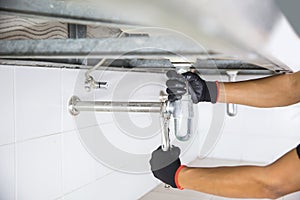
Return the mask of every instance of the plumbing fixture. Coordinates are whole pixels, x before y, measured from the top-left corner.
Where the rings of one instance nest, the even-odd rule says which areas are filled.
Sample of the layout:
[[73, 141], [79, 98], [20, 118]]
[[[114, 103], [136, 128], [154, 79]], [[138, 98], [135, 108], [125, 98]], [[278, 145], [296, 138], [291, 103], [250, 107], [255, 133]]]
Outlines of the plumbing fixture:
[[85, 89], [88, 93], [89, 91], [90, 93], [91, 89], [108, 88], [108, 83], [106, 82], [101, 82], [95, 81], [93, 77], [92, 76], [88, 76], [90, 77], [86, 78], [85, 83]]
[[186, 141], [190, 138], [192, 133], [193, 109], [191, 98], [189, 94], [183, 96], [182, 100], [171, 102], [167, 101], [167, 95], [161, 92], [159, 97], [160, 101], [156, 102], [128, 102], [106, 101], [82, 101], [76, 96], [72, 96], [69, 101], [68, 106], [69, 113], [74, 116], [78, 115], [82, 111], [112, 112], [145, 112], [160, 113], [162, 136], [161, 134], [162, 148], [165, 151], [170, 150], [169, 127], [170, 119], [174, 119], [174, 133], [177, 139], [181, 141]]
[[161, 113], [161, 128], [162, 132], [161, 136], [162, 148], [165, 152], [170, 149], [169, 128], [169, 122], [171, 114], [168, 109], [168, 101], [166, 101], [165, 95], [161, 92], [160, 98], [160, 102], [123, 102], [101, 101], [82, 101], [76, 96], [72, 96], [69, 101], [68, 105], [69, 113], [74, 116], [80, 114], [80, 111], [87, 111], [110, 112], [144, 112]]
[[[237, 106], [236, 104], [228, 103], [227, 106], [227, 114], [232, 117], [236, 116], [237, 114]], [[228, 70], [230, 71], [226, 71], [226, 73], [228, 77], [230, 82], [235, 82], [236, 80], [237, 75], [239, 71], [237, 70]]]
[[[101, 82], [95, 81], [93, 77], [90, 74], [94, 71], [96, 70], [103, 65], [106, 60], [106, 58], [104, 58], [100, 60], [95, 66], [90, 69], [86, 71], [85, 75], [86, 79], [84, 84], [85, 86], [85, 90], [88, 92], [92, 91], [90, 90], [93, 89], [106, 88], [108, 87], [108, 83], [106, 82]], [[126, 32], [121, 32], [118, 36], [117, 38], [121, 38], [125, 33]]]
[[[169, 103], [169, 110], [173, 117], [174, 123], [174, 132], [177, 139], [181, 141], [185, 141], [189, 140], [192, 135], [193, 130], [192, 129], [194, 113], [193, 108], [193, 103], [191, 97], [191, 96], [188, 91], [187, 93], [183, 95], [181, 99]], [[188, 88], [188, 82], [186, 82], [186, 88]]]

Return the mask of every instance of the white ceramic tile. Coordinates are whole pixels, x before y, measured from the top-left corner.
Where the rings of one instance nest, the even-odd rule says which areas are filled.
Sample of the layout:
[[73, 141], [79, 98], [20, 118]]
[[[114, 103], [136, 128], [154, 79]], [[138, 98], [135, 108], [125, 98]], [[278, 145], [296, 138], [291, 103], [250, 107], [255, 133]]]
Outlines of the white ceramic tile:
[[108, 174], [113, 172], [113, 169], [112, 169], [108, 166], [104, 164], [103, 163], [98, 161], [95, 159], [94, 158], [93, 167], [94, 167], [93, 172], [93, 177], [97, 179], [98, 179]]
[[[93, 73], [94, 77], [98, 80], [107, 81], [109, 85], [108, 89], [97, 90], [95, 93], [95, 99], [103, 101], [159, 101], [159, 91], [164, 90], [164, 85], [165, 79], [164, 75], [150, 74], [130, 72], [122, 72], [102, 71], [98, 71]], [[124, 116], [124, 113], [97, 113], [96, 116], [98, 124], [102, 124], [110, 122], [115, 122], [120, 115]], [[129, 114], [132, 122], [137, 123], [141, 126], [146, 126], [150, 124], [149, 119], [154, 114], [150, 114], [145, 117], [138, 117], [132, 116], [135, 114]]]
[[[233, 160], [210, 158], [198, 158], [189, 163], [189, 166], [202, 167], [209, 167], [226, 166], [235, 166], [245, 164], [245, 161], [243, 164], [241, 161], [237, 160]], [[247, 164], [249, 164], [248, 162]]]
[[191, 190], [186, 189], [182, 190], [172, 189], [173, 188], [166, 189], [164, 184], [160, 184], [142, 198], [140, 199], [143, 200], [145, 196], [146, 198], [145, 199], [149, 199], [152, 195], [153, 192], [158, 199], [163, 199], [164, 195], [168, 195], [166, 197], [166, 199], [185, 199], [185, 198], [190, 200], [199, 199], [203, 200], [202, 199], [206, 200], [210, 199], [212, 195], [199, 192]]
[[151, 129], [140, 128], [140, 132], [137, 127], [123, 126], [119, 126], [116, 124], [104, 124], [99, 126], [100, 130], [101, 128], [102, 133], [110, 143], [112, 145], [123, 151], [128, 152], [134, 154], [148, 154], [155, 148], [159, 145], [160, 145], [160, 132], [156, 132], [157, 130], [152, 132]]
[[0, 66], [0, 90], [1, 94], [0, 103], [1, 107], [0, 120], [2, 122], [0, 128], [0, 145], [3, 144], [12, 143], [14, 140], [14, 67], [10, 67]]
[[62, 137], [63, 137], [63, 171], [64, 189], [64, 193], [67, 193], [88, 183], [97, 178], [94, 175], [94, 161], [90, 154], [86, 150], [81, 143], [78, 137], [77, 133], [72, 131], [73, 132], [64, 133]]
[[[212, 196], [211, 200], [234, 200], [232, 199], [237, 200], [245, 200], [245, 198], [229, 198], [217, 196]], [[253, 198], [247, 198], [247, 200], [268, 200], [265, 198], [258, 198], [260, 199], [256, 198], [255, 199]], [[277, 199], [280, 200], [282, 199]]]
[[291, 194], [290, 194], [283, 197], [283, 200], [299, 200], [300, 198], [300, 192], [296, 192]]
[[31, 140], [17, 144], [17, 196], [19, 200], [26, 199], [36, 200], [45, 199], [53, 199], [62, 196], [62, 152], [61, 135], [55, 135], [37, 139]]
[[244, 136], [244, 142], [242, 142], [243, 146], [242, 153], [243, 151], [242, 159], [247, 161], [253, 161], [269, 163], [274, 161], [290, 150], [296, 146], [297, 142], [292, 139], [279, 136], [271, 138], [268, 136], [262, 137], [264, 136], [255, 135], [253, 136]]
[[108, 89], [101, 92], [100, 90], [96, 94], [96, 99], [102, 99], [100, 100], [109, 99], [123, 101], [134, 100], [138, 100], [159, 101], [159, 94], [161, 90], [165, 90], [165, 86], [166, 76], [163, 74], [159, 74], [128, 72], [120, 72], [102, 71], [98, 71], [94, 73], [96, 78], [103, 81], [107, 81], [109, 85]]
[[0, 147], [0, 195], [0, 199], [7, 200], [5, 199], [10, 200], [15, 199], [15, 155], [14, 146], [13, 144], [11, 145], [5, 145]]
[[226, 117], [226, 122], [224, 128], [224, 133], [227, 134], [253, 135], [257, 134], [271, 136], [269, 137], [280, 136], [291, 137], [300, 136], [300, 134], [298, 130], [300, 126], [299, 123], [300, 115], [300, 111], [297, 106], [292, 106], [277, 108], [256, 108], [238, 105], [238, 115], [235, 117]]
[[150, 174], [143, 174], [139, 175], [120, 173], [117, 172], [110, 174], [87, 186], [71, 193], [65, 196], [65, 200], [76, 200], [87, 199], [92, 200], [103, 199], [120, 200], [118, 199], [127, 200], [138, 199], [146, 193], [152, 188], [156, 185], [156, 182]]
[[182, 199], [187, 200], [210, 200], [211, 198], [211, 196], [210, 195], [200, 194], [200, 193], [197, 195], [187, 195], [185, 191], [181, 191], [181, 193], [182, 195], [170, 193], [160, 192], [159, 192], [154, 191], [148, 194], [147, 194], [138, 200], [184, 200]]
[[[74, 95], [79, 97], [83, 101], [95, 101], [95, 92], [99, 92], [96, 90], [92, 90], [88, 93], [84, 88], [85, 74], [85, 70], [71, 69], [62, 69], [62, 89], [63, 103], [62, 107], [63, 117], [63, 131], [74, 130], [78, 128], [83, 128], [95, 125], [98, 123], [94, 112], [85, 112], [87, 111], [82, 112], [77, 116], [72, 116], [68, 111], [68, 103], [70, 98]], [[108, 118], [103, 118], [102, 121], [106, 120]]]
[[75, 94], [74, 93], [75, 86], [76, 84], [76, 80], [79, 73], [79, 70], [75, 70], [62, 69], [62, 91], [63, 101], [62, 110], [63, 116], [62, 114], [63, 119], [63, 123], [62, 125], [64, 133], [66, 131], [73, 130], [76, 128], [74, 122], [74, 118], [68, 111], [68, 102], [72, 95], [77, 95]]
[[[92, 154], [94, 158], [110, 168], [128, 172], [135, 172], [133, 173], [149, 171], [149, 161], [151, 154], [150, 154], [158, 145], [160, 140], [157, 137], [157, 142], [151, 141], [136, 140], [131, 138], [126, 138], [127, 136], [122, 136], [121, 134], [115, 126], [109, 126], [107, 134], [112, 134], [116, 140], [110, 141], [99, 127], [92, 127], [80, 130], [80, 135], [84, 145]], [[152, 142], [155, 144], [150, 144]]]
[[22, 67], [16, 67], [15, 75], [16, 89], [16, 136], [18, 141], [50, 134], [61, 132], [61, 73], [60, 69]]
[[243, 137], [240, 135], [227, 135], [223, 134], [220, 139], [216, 144], [216, 145], [213, 150], [209, 156], [212, 157], [222, 159], [241, 160], [243, 153]]

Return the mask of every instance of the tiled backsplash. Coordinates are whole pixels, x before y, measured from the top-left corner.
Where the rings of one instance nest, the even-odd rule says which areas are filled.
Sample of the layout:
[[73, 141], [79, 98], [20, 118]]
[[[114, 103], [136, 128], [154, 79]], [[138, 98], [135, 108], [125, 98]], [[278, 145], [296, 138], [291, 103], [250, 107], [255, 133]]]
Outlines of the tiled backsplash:
[[[72, 95], [77, 95], [83, 100], [138, 100], [157, 101], [159, 89], [164, 89], [165, 76], [155, 74], [136, 74], [132, 72], [94, 72], [96, 77], [109, 82], [109, 88], [105, 90], [94, 91], [87, 93], [84, 89], [84, 71], [80, 70], [27, 67], [0, 66], [1, 113], [0, 140], [0, 199], [32, 199], [65, 199], [69, 200], [82, 199], [98, 199], [104, 197], [108, 199], [137, 199], [156, 186], [159, 182], [149, 173], [135, 174], [116, 171], [95, 159], [82, 144], [77, 129], [93, 131], [100, 127], [104, 134], [111, 143], [124, 151], [138, 154], [149, 153], [160, 144], [160, 133], [149, 133], [147, 128], [158, 116], [146, 114], [129, 114], [130, 122], [137, 126], [133, 136], [128, 134], [121, 123], [117, 123], [115, 114], [109, 113], [97, 113], [96, 115], [85, 112], [76, 117], [71, 116], [67, 109], [67, 102]], [[259, 109], [242, 106], [238, 106], [239, 112], [237, 116], [233, 118], [226, 117], [221, 136], [214, 149], [208, 156], [217, 158], [226, 159], [246, 160], [266, 163], [275, 159], [300, 141], [300, 113], [299, 104], [291, 107], [272, 109]], [[187, 152], [183, 152], [183, 163], [187, 163], [198, 156], [200, 149], [205, 141], [211, 123], [212, 111], [212, 104], [204, 103], [198, 105], [199, 116], [197, 137]], [[140, 130], [143, 134], [138, 136]]]
[[296, 104], [288, 107], [272, 108], [255, 108], [238, 105], [238, 115], [235, 117], [226, 117], [221, 136], [214, 149], [209, 156], [214, 158], [261, 162], [264, 163], [269, 163], [275, 160], [291, 149], [296, 147], [300, 142], [300, 104]]
[[[84, 111], [77, 117], [71, 116], [68, 112], [67, 105], [69, 98], [73, 95], [77, 95], [83, 100], [106, 100], [135, 100], [158, 101], [159, 90], [164, 88], [164, 83], [167, 78], [163, 75], [143, 74], [101, 71], [94, 72], [93, 76], [109, 82], [109, 88], [105, 90], [93, 91], [87, 93], [84, 89], [84, 70], [79, 70], [18, 66], [0, 66], [0, 75], [1, 107], [0, 119], [2, 123], [0, 129], [0, 199], [10, 200], [15, 199], [28, 199], [32, 200], [49, 199], [66, 199], [70, 200], [81, 199], [137, 199], [156, 186], [159, 182], [149, 173], [136, 174], [116, 171], [105, 164], [97, 161], [87, 150], [80, 140], [78, 129], [92, 131], [97, 130], [98, 125], [112, 144], [125, 151], [137, 154], [148, 154], [160, 144], [160, 133], [145, 133], [146, 128], [160, 115], [140, 114], [130, 114], [129, 118], [133, 124], [140, 128], [133, 134], [138, 135], [140, 129], [146, 138], [132, 137], [125, 133], [121, 123], [116, 123], [116, 116], [111, 113], [102, 113], [92, 114]], [[198, 148], [196, 141], [185, 155], [187, 162], [197, 157]]]

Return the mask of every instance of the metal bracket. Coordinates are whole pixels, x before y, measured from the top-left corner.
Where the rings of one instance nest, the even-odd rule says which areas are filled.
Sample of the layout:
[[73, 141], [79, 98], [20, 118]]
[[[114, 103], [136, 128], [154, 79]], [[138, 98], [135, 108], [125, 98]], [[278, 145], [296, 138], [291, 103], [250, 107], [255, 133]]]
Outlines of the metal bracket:
[[79, 114], [80, 113], [75, 107], [78, 102], [80, 102], [80, 98], [76, 96], [72, 96], [69, 101], [68, 104], [68, 110], [71, 115], [75, 116]]

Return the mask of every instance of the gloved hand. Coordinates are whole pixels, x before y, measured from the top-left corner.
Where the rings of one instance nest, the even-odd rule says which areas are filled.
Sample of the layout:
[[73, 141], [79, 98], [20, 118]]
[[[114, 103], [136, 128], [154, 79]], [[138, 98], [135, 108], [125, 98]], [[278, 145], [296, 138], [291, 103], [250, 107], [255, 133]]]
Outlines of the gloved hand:
[[165, 183], [173, 187], [173, 188], [177, 188], [182, 190], [183, 188], [179, 186], [178, 181], [178, 175], [180, 171], [180, 170], [185, 166], [181, 165], [181, 162], [179, 158], [180, 153], [180, 149], [179, 148], [175, 146], [171, 147], [169, 151], [163, 151], [160, 145], [153, 153], [152, 151], [152, 156], [150, 161], [151, 169], [152, 172], [155, 177]]
[[169, 79], [166, 83], [167, 87], [168, 99], [170, 101], [175, 101], [181, 99], [183, 94], [185, 94], [187, 90], [185, 81], [188, 81], [189, 88], [188, 89], [192, 99], [193, 103], [203, 102], [207, 102], [216, 103], [217, 101], [219, 90], [219, 85], [217, 81], [212, 82], [203, 80], [195, 73], [191, 72], [187, 72], [182, 74], [178, 74], [175, 70], [171, 70], [167, 72], [167, 76]]

